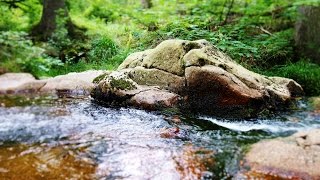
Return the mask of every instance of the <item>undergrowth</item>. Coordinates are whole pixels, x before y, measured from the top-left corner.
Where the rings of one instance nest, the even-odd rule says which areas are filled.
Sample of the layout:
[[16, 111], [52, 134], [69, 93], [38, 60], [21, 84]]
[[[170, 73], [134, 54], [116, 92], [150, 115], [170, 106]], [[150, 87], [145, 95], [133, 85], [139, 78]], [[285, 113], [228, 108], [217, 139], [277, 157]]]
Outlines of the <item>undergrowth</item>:
[[0, 51], [1, 65], [9, 71], [18, 72], [22, 71], [31, 73], [38, 77], [45, 76], [52, 76], [91, 69], [115, 69], [130, 53], [154, 47], [164, 40], [175, 38], [190, 40], [206, 39], [247, 68], [265, 74], [283, 76], [295, 79], [302, 84], [307, 93], [319, 95], [318, 66], [306, 61], [297, 61], [294, 55], [294, 24], [297, 18], [297, 7], [301, 5], [319, 5], [319, 0], [285, 0], [281, 1], [273, 0], [242, 1], [238, 0], [232, 1], [219, 0], [213, 1], [187, 0], [189, 1], [182, 1], [153, 0], [153, 7], [149, 9], [142, 9], [140, 1], [126, 0], [68, 0], [68, 9], [73, 23], [77, 26], [86, 30], [85, 36], [74, 39], [68, 37], [65, 27], [66, 21], [63, 16], [57, 19], [59, 26], [49, 42], [42, 43], [32, 42], [28, 36], [31, 28], [39, 21], [42, 8], [38, 0], [24, 0], [23, 3], [16, 3], [17, 7], [10, 7], [0, 2], [0, 41], [1, 47]]

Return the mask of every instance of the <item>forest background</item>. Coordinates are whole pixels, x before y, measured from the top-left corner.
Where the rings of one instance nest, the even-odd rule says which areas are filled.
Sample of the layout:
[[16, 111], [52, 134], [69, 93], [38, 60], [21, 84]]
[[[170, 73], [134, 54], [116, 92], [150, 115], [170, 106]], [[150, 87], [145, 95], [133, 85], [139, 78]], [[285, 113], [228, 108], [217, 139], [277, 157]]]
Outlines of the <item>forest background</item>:
[[[287, 77], [295, 80], [302, 85], [308, 96], [320, 95], [320, 57], [316, 56], [320, 53], [320, 44], [303, 44], [302, 46], [310, 46], [312, 50], [303, 49], [297, 41], [306, 35], [297, 31], [297, 27], [303, 22], [313, 29], [314, 35], [310, 32], [312, 39], [320, 39], [320, 0], [150, 0], [26, 0], [0, 0], [0, 74], [7, 72], [28, 72], [40, 79], [72, 72], [78, 72], [90, 69], [103, 69], [114, 70], [131, 53], [154, 47], [163, 40], [176, 38], [188, 40], [206, 39], [218, 48], [226, 53], [239, 63], [251, 70], [266, 75]], [[305, 17], [300, 13], [311, 13], [307, 11], [319, 14], [319, 18]]]

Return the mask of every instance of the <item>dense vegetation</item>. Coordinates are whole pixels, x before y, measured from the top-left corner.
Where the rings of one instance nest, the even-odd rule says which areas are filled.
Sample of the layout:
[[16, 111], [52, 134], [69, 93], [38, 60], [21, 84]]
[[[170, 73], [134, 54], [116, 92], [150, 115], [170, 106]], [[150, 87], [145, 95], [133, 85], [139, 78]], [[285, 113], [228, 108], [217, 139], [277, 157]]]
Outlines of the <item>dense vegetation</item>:
[[176, 38], [191, 40], [206, 39], [240, 63], [250, 69], [266, 75], [277, 75], [292, 78], [302, 84], [308, 95], [320, 95], [320, 65], [311, 63], [309, 59], [295, 55], [294, 30], [294, 24], [297, 19], [297, 7], [306, 4], [319, 6], [319, 0], [189, 0], [170, 1], [166, 0], [152, 0], [152, 4], [146, 6], [135, 0], [66, 0], [66, 8], [77, 31], [76, 35], [71, 36], [68, 32], [68, 20], [62, 12], [56, 19], [56, 27], [53, 33], [48, 39], [42, 40], [36, 38], [32, 31], [35, 26], [39, 23], [43, 6], [39, 0], [26, 0], [20, 1], [9, 0], [0, 2], [0, 71], [21, 72], [21, 71], [30, 72], [39, 78], [89, 69], [115, 69], [125, 58], [130, 53], [152, 47], [165, 39]]

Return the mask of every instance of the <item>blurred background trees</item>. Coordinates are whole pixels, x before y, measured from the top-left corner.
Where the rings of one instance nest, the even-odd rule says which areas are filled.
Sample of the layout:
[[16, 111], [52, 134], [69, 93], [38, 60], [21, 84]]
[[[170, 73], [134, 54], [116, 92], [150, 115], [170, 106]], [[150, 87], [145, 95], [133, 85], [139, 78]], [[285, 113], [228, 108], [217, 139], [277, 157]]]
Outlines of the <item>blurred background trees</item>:
[[142, 7], [148, 9], [152, 7], [152, 3], [151, 0], [141, 0]]
[[227, 53], [234, 59], [249, 69], [268, 75], [278, 75], [293, 78], [304, 85], [305, 89], [312, 94], [320, 94], [319, 45], [319, 12], [320, 0], [178, 0], [172, 1], [162, 0], [41, 0], [0, 0], [0, 71], [24, 71], [31, 72], [38, 77], [51, 76], [67, 73], [71, 71], [82, 71], [88, 69], [115, 69], [129, 53], [153, 47], [165, 39], [176, 38], [191, 40], [200, 39], [205, 39], [209, 41], [221, 50]]

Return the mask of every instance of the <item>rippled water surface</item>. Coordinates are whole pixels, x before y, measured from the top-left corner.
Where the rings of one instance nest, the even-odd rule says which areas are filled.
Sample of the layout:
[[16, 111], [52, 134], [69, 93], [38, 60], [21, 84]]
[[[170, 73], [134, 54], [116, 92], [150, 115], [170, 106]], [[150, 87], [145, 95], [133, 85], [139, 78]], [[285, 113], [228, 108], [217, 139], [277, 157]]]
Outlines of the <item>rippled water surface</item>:
[[189, 116], [171, 112], [149, 112], [141, 110], [126, 108], [108, 108], [95, 104], [88, 98], [29, 97], [2, 97], [0, 99], [0, 179], [48, 179], [165, 179], [231, 179], [237, 175], [243, 154], [249, 145], [263, 139], [290, 135], [297, 131], [320, 127], [320, 115], [310, 110], [302, 101], [298, 110], [280, 114], [271, 118], [232, 121], [203, 116]]

